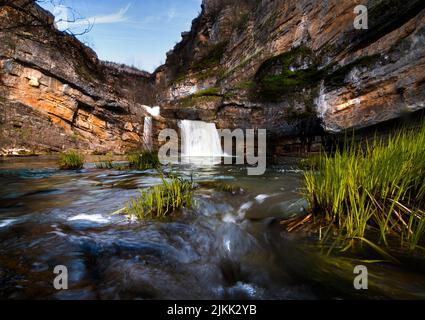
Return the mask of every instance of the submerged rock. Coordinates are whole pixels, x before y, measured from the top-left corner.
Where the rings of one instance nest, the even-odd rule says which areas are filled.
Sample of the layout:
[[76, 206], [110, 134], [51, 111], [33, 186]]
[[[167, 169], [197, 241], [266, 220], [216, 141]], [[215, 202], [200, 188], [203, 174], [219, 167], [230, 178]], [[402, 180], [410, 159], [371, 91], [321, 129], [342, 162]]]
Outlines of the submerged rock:
[[256, 201], [246, 210], [245, 214], [245, 218], [253, 220], [260, 220], [268, 218], [287, 219], [296, 217], [306, 213], [309, 207], [307, 200], [303, 199], [293, 200], [282, 200], [282, 198], [278, 196], [272, 196], [260, 202]]

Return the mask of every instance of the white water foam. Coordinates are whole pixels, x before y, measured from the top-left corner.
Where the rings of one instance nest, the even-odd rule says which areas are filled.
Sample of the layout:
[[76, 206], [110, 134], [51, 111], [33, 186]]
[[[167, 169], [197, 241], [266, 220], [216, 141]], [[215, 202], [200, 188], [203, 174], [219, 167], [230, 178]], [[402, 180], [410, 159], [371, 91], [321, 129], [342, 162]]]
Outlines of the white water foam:
[[182, 135], [182, 157], [190, 163], [203, 164], [214, 164], [221, 163], [221, 159], [224, 155], [221, 144], [220, 135], [214, 123], [209, 123], [198, 121], [183, 120], [179, 124]]
[[6, 219], [8, 220], [4, 220], [0, 221], [0, 228], [4, 228], [11, 225], [17, 221], [16, 219]]
[[152, 150], [153, 143], [152, 132], [152, 117], [145, 117], [144, 122], [143, 141], [143, 142], [145, 146], [148, 150]]
[[143, 106], [148, 114], [150, 114], [150, 116], [145, 117], [144, 122], [143, 136], [143, 140], [144, 144], [148, 150], [151, 150], [153, 145], [153, 117], [156, 117], [160, 116], [160, 112], [161, 110], [159, 106], [151, 107], [147, 106]]
[[100, 224], [109, 223], [109, 220], [99, 214], [89, 215], [85, 214], [82, 214], [75, 216], [68, 219], [68, 221], [88, 221], [98, 223]]

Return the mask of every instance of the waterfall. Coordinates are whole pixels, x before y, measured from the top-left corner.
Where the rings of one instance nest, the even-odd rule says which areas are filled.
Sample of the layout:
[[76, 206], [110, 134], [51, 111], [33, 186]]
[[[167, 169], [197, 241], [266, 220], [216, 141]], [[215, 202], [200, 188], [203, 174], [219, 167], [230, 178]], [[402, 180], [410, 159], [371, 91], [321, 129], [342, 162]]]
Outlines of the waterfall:
[[143, 142], [147, 150], [152, 150], [153, 143], [152, 136], [152, 117], [148, 116], [150, 117], [145, 117], [144, 122], [143, 138]]
[[153, 137], [152, 139], [153, 131], [153, 117], [156, 117], [160, 115], [160, 107], [156, 106], [157, 107], [142, 106], [145, 108], [146, 112], [150, 114], [152, 116], [149, 116], [145, 117], [144, 121], [143, 138], [143, 142], [147, 150], [152, 150], [153, 144]]
[[190, 163], [196, 162], [197, 163], [201, 162], [203, 164], [210, 163], [214, 164], [217, 163], [221, 163], [221, 159], [223, 155], [223, 151], [221, 145], [220, 135], [214, 123], [208, 123], [200, 121], [196, 121], [182, 120], [179, 124], [181, 130], [182, 140], [182, 156], [188, 159]]
[[156, 117], [160, 115], [160, 107], [158, 106], [152, 107], [146, 106], [142, 106], [145, 108], [146, 112], [147, 112], [152, 116]]

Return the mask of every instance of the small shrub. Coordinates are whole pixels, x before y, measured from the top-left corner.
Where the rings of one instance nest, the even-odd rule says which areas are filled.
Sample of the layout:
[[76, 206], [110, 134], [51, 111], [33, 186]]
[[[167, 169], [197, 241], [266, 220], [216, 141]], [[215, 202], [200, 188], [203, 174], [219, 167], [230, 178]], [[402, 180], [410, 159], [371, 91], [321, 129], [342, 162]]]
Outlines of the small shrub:
[[141, 152], [136, 152], [129, 155], [128, 156], [129, 166], [131, 169], [142, 170], [155, 169], [159, 168], [161, 164], [160, 163], [159, 158], [157, 152], [151, 151], [145, 151]]
[[61, 154], [59, 162], [60, 169], [65, 170], [75, 170], [82, 169], [84, 166], [84, 156], [76, 151], [69, 151]]

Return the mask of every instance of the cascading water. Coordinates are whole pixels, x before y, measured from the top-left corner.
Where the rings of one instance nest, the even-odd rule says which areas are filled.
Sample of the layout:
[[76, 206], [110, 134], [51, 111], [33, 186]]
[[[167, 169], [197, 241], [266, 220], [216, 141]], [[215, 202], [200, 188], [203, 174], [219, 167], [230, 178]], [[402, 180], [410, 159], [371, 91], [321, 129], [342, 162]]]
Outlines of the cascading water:
[[183, 160], [186, 160], [191, 163], [213, 164], [217, 163], [221, 163], [221, 159], [223, 156], [223, 152], [219, 133], [214, 123], [209, 123], [198, 121], [183, 120], [179, 124], [181, 130], [182, 144], [182, 152]]
[[153, 143], [152, 138], [152, 117], [145, 117], [144, 122], [143, 141], [144, 144], [147, 150], [151, 150], [152, 148]]
[[143, 138], [143, 142], [147, 150], [152, 150], [153, 144], [152, 134], [153, 122], [153, 117], [156, 117], [160, 115], [160, 107], [154, 107], [144, 106], [145, 110], [152, 116], [149, 116], [145, 117], [144, 122]]

